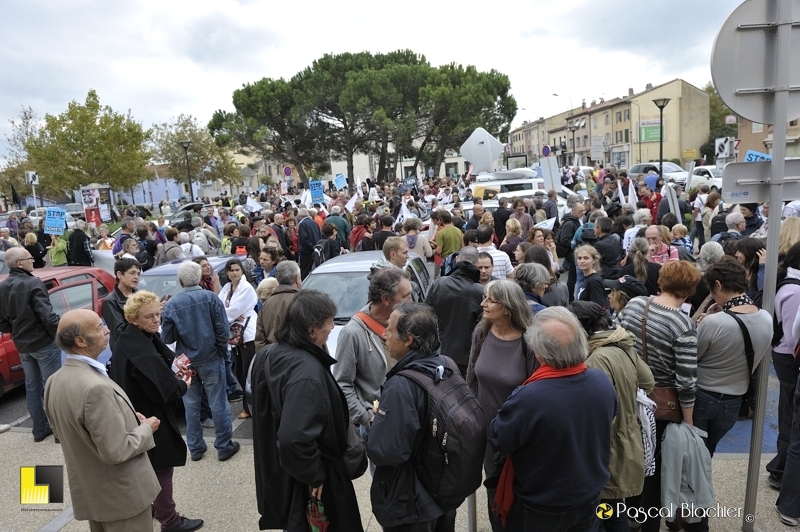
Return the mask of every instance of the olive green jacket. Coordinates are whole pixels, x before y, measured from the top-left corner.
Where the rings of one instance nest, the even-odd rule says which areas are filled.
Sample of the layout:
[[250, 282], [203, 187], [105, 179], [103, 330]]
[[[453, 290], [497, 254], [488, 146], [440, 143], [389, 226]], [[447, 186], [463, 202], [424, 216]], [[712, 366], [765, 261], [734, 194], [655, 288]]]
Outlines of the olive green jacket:
[[589, 348], [590, 354], [586, 362], [587, 366], [601, 369], [610, 377], [618, 398], [618, 412], [612, 423], [611, 457], [609, 467], [611, 475], [608, 483], [601, 493], [603, 499], [618, 499], [638, 495], [642, 492], [645, 471], [643, 446], [640, 426], [638, 422], [636, 397], [638, 387], [650, 393], [654, 386], [654, 379], [651, 371], [634, 349], [635, 335], [618, 326], [615, 330], [604, 331], [593, 334], [589, 339]]

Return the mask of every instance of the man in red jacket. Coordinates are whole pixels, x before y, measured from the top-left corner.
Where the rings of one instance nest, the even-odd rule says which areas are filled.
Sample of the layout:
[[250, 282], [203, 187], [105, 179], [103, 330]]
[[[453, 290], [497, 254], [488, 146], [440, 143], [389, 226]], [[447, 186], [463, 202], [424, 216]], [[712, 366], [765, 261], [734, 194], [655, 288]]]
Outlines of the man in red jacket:
[[657, 220], [657, 214], [659, 205], [662, 199], [662, 195], [657, 192], [651, 191], [647, 184], [642, 181], [639, 185], [639, 189], [638, 194], [640, 199], [646, 203], [647, 207], [651, 211], [652, 220]]

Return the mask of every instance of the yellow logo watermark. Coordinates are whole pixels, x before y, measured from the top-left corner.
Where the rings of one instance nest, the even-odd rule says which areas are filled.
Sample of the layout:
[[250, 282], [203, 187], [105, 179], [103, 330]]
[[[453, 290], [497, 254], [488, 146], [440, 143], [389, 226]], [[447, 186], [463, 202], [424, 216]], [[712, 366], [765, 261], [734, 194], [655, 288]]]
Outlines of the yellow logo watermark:
[[599, 519], [603, 520], [611, 518], [613, 515], [613, 510], [612, 506], [606, 503], [602, 503], [597, 506], [596, 510], [596, 514]]
[[63, 503], [64, 499], [63, 495], [64, 489], [63, 466], [24, 466], [20, 468], [20, 504], [26, 505], [33, 504], [48, 504]]

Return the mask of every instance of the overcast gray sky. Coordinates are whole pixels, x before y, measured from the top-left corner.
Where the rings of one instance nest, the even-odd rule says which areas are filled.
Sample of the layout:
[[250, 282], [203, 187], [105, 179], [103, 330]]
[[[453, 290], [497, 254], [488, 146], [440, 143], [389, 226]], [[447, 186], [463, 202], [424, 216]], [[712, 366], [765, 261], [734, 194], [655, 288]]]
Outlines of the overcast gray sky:
[[[659, 84], [680, 77], [700, 87], [710, 80], [709, 58], [716, 33], [739, 0], [672, 0], [663, 3], [634, 0], [508, 0], [501, 2], [414, 0], [385, 4], [362, 0], [320, 1], [194, 0], [152, 1], [116, 0], [4, 0], [0, 31], [0, 139], [9, 132], [8, 119], [19, 115], [20, 107], [29, 105], [41, 116], [63, 112], [71, 100], [83, 102], [89, 89], [96, 89], [102, 103], [122, 113], [130, 109], [134, 118], [147, 127], [185, 112], [206, 122], [217, 108], [232, 109], [231, 96], [234, 89], [264, 77], [290, 77], [325, 53], [368, 51], [383, 52], [407, 48], [424, 55], [434, 65], [450, 63], [472, 64], [483, 70], [495, 69], [509, 75], [520, 110], [514, 124], [562, 111], [570, 105], [567, 99], [551, 96], [555, 93], [568, 97], [576, 107], [582, 99], [611, 98], [627, 94], [628, 86], [640, 92], [647, 83]], [[6, 151], [2, 141], [0, 156]]]

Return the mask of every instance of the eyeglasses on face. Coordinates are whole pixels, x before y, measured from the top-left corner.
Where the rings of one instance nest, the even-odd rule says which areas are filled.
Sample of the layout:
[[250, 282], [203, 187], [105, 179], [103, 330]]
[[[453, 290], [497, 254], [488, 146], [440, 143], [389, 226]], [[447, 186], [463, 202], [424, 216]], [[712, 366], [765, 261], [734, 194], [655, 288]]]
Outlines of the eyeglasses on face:
[[500, 304], [499, 302], [493, 299], [486, 295], [482, 295], [482, 300], [486, 302], [488, 304]]

